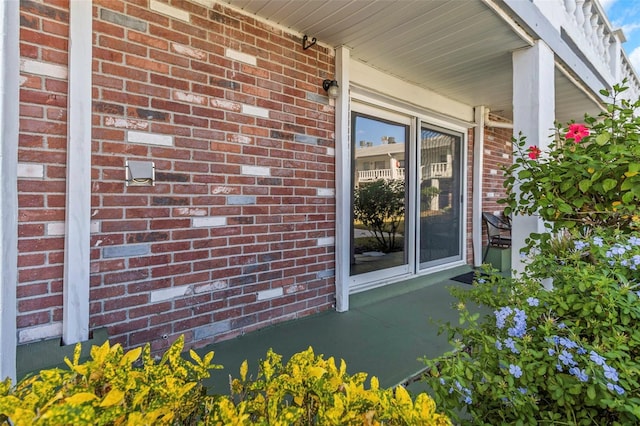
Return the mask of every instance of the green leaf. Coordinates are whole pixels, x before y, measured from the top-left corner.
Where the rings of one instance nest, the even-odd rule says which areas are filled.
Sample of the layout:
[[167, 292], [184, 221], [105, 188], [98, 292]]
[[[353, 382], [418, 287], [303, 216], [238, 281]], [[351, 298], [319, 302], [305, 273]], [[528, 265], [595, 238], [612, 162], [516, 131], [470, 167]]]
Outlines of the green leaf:
[[588, 191], [591, 186], [591, 182], [589, 179], [585, 179], [581, 181], [580, 181], [578, 185], [579, 189], [584, 193], [584, 192]]
[[621, 191], [627, 191], [633, 188], [634, 187], [634, 183], [632, 179], [624, 179], [621, 185]]
[[573, 208], [568, 204], [564, 203], [562, 203], [558, 205], [558, 209], [560, 212], [569, 214], [573, 212]]
[[607, 192], [616, 187], [618, 182], [617, 181], [613, 179], [607, 178], [602, 183], [604, 191]]
[[566, 180], [560, 184], [560, 191], [564, 193], [565, 192], [571, 188], [573, 187], [573, 182], [570, 180]]
[[592, 384], [588, 386], [587, 391], [587, 395], [589, 399], [594, 400], [595, 400], [596, 396], [596, 392], [595, 388], [593, 384]]
[[528, 170], [524, 169], [526, 170], [522, 170], [518, 173], [518, 177], [521, 179], [525, 179], [531, 177], [532, 174], [530, 170]]
[[605, 144], [610, 140], [611, 136], [608, 132], [603, 132], [599, 134], [598, 134], [595, 139], [596, 143], [601, 146]]

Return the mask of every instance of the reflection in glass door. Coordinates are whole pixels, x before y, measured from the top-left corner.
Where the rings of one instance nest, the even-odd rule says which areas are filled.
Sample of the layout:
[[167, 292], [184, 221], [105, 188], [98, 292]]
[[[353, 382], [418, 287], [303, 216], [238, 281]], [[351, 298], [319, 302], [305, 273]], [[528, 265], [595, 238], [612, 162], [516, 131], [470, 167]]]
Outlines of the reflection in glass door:
[[402, 123], [370, 116], [355, 112], [352, 115], [352, 154], [351, 253], [351, 276], [391, 269], [408, 264], [407, 247], [407, 225], [405, 219], [407, 208], [407, 166], [408, 162], [407, 151], [410, 132], [409, 122]]
[[461, 153], [461, 135], [423, 126], [420, 131], [419, 150], [419, 243], [419, 257], [421, 269], [452, 261], [461, 259], [462, 238], [461, 227], [462, 220], [461, 173], [460, 165]]

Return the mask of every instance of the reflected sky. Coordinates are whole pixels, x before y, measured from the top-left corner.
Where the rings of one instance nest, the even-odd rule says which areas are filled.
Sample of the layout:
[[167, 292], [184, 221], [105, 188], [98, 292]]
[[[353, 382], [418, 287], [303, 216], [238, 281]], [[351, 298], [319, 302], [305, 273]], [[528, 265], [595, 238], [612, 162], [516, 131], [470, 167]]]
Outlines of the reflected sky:
[[[358, 116], [360, 117], [356, 117], [356, 138], [357, 142], [364, 141], [371, 142], [374, 147], [382, 144], [381, 136], [393, 137], [397, 143], [405, 143], [405, 135], [406, 127], [403, 125], [397, 125], [377, 120], [372, 120], [368, 118]], [[359, 147], [358, 142], [355, 147]]]

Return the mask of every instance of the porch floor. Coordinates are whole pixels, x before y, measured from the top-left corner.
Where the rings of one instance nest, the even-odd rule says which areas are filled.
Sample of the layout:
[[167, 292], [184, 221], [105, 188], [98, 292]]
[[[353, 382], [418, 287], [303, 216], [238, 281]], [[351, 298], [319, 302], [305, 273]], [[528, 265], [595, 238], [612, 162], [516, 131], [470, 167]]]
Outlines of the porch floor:
[[256, 375], [259, 360], [264, 358], [268, 348], [283, 356], [283, 364], [294, 354], [311, 346], [316, 354], [322, 354], [325, 359], [333, 356], [339, 364], [340, 358], [345, 360], [348, 374], [364, 372], [378, 377], [381, 386], [388, 387], [400, 384], [419, 373], [425, 366], [418, 359], [425, 356], [434, 358], [450, 349], [446, 334], [438, 335], [439, 324], [449, 322], [458, 323], [458, 312], [452, 307], [456, 300], [448, 293], [451, 286], [470, 288], [468, 284], [455, 282], [451, 278], [471, 270], [470, 266], [462, 266], [444, 271], [352, 295], [348, 312], [327, 311], [316, 315], [271, 326], [234, 339], [213, 344], [196, 350], [200, 355], [210, 351], [215, 351], [213, 362], [224, 366], [223, 370], [215, 370], [205, 384], [213, 394], [228, 392], [228, 376], [239, 377], [239, 365], [246, 359], [249, 364], [250, 374]]

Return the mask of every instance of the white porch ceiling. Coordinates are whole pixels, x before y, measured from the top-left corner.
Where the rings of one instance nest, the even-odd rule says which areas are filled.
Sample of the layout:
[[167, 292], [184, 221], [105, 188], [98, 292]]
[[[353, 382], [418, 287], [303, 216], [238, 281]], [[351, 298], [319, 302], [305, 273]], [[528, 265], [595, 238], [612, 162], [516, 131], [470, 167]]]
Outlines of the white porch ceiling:
[[[527, 47], [529, 43], [519, 36], [504, 19], [488, 6], [489, 0], [225, 0], [232, 6], [293, 31], [334, 47], [347, 46], [351, 52], [351, 58], [398, 78], [471, 106], [484, 105], [507, 119], [512, 117], [512, 54], [514, 50]], [[595, 112], [595, 104], [563, 74], [556, 71], [556, 115], [558, 120], [580, 119], [585, 111]]]

